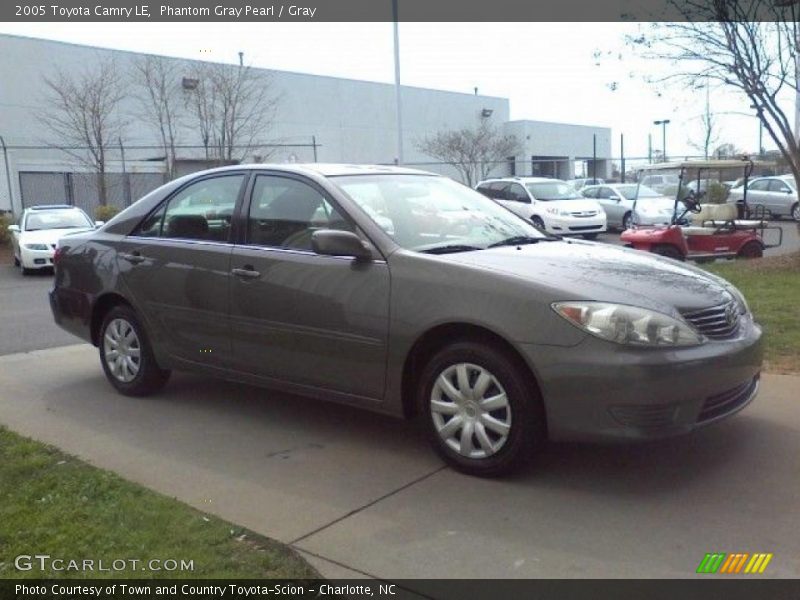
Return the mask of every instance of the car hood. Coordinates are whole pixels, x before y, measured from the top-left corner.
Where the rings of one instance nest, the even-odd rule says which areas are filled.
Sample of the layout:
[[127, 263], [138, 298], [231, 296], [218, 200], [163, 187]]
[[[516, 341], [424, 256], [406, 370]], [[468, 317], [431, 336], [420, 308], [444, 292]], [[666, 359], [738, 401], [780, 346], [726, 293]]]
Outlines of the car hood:
[[[672, 212], [674, 208], [675, 200], [665, 197], [659, 198], [650, 198], [637, 200], [636, 205], [637, 212], [647, 213], [648, 212]], [[678, 205], [679, 210], [684, 210], [684, 205], [680, 201]]]
[[591, 242], [573, 241], [544, 241], [536, 244], [503, 247], [441, 256], [451, 261], [522, 278], [540, 288], [548, 288], [553, 301], [564, 300], [591, 300], [636, 305], [667, 313], [705, 308], [729, 301], [733, 297], [726, 289], [726, 283], [696, 267], [640, 251]]
[[85, 228], [74, 228], [52, 229], [29, 231], [23, 232], [21, 236], [21, 243], [30, 244], [37, 243], [51, 245], [56, 244], [59, 239], [65, 236], [77, 233], [81, 233], [93, 229], [90, 226]]

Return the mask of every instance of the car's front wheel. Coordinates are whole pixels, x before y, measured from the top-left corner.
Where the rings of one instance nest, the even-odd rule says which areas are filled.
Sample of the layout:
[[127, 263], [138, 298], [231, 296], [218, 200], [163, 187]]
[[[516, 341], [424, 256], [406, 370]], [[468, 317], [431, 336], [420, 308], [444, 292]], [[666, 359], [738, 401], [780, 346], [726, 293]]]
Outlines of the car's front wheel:
[[488, 345], [465, 341], [451, 344], [435, 354], [424, 369], [419, 384], [419, 403], [425, 422], [428, 436], [435, 450], [451, 466], [468, 474], [482, 476], [498, 476], [516, 469], [530, 458], [536, 445], [544, 440], [546, 429], [541, 401], [535, 387], [530, 384], [530, 377], [511, 355]]
[[532, 216], [531, 220], [532, 224], [543, 231], [545, 231], [545, 224], [542, 218], [538, 216]]
[[163, 387], [169, 377], [170, 371], [159, 368], [143, 327], [134, 310], [128, 306], [120, 305], [111, 309], [105, 317], [100, 331], [99, 348], [101, 363], [106, 376], [112, 385], [120, 392], [126, 395], [141, 396], [153, 393]]
[[800, 222], [800, 203], [795, 203], [792, 209], [791, 213], [792, 217], [796, 222]]

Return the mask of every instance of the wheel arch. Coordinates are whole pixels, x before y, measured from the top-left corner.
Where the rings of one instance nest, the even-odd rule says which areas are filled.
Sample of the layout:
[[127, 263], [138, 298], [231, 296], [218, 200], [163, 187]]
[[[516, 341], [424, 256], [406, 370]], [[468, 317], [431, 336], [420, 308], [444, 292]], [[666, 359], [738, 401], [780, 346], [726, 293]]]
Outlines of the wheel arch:
[[526, 375], [538, 394], [544, 408], [542, 389], [535, 371], [514, 345], [501, 335], [483, 326], [465, 322], [451, 322], [438, 325], [429, 329], [419, 336], [407, 354], [403, 363], [401, 390], [403, 413], [406, 418], [413, 418], [417, 413], [415, 394], [419, 374], [428, 360], [440, 349], [456, 341], [468, 341], [485, 343], [505, 352]]
[[90, 334], [92, 343], [97, 347], [99, 343], [100, 328], [105, 317], [111, 309], [120, 305], [131, 306], [131, 303], [123, 296], [115, 292], [108, 292], [97, 298], [92, 308], [90, 327]]

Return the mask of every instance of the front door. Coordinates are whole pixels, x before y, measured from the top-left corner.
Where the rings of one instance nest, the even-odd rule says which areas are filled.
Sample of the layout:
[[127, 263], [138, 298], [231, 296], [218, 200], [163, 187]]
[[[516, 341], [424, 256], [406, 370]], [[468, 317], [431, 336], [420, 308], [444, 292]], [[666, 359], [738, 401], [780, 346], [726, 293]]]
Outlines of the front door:
[[323, 190], [301, 177], [258, 174], [252, 183], [243, 244], [235, 246], [232, 259], [231, 302], [232, 344], [236, 369], [257, 375], [374, 399], [382, 398], [385, 381], [390, 281], [387, 264], [383, 260], [357, 261], [350, 258], [317, 255], [312, 251], [311, 236], [316, 229], [342, 229], [359, 233]]
[[119, 245], [117, 255], [118, 267], [155, 343], [162, 342], [172, 356], [196, 363], [223, 366], [230, 357], [230, 346], [228, 314], [230, 263], [233, 246], [230, 239], [232, 214], [246, 177], [243, 173], [210, 176], [194, 182], [181, 189], [144, 220], [136, 230]]

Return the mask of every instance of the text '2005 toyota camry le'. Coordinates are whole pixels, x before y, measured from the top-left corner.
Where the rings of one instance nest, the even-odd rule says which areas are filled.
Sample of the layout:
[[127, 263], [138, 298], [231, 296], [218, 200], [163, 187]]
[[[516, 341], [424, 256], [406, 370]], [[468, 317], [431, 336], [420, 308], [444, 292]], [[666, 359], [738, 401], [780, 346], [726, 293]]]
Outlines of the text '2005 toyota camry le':
[[726, 281], [687, 265], [634, 250], [550, 236], [481, 194], [441, 176], [403, 168], [316, 164], [233, 166], [194, 174], [169, 183], [139, 200], [98, 230], [63, 238], [58, 249], [51, 305], [57, 323], [97, 346], [108, 381], [123, 394], [144, 395], [160, 389], [172, 369], [195, 370], [401, 416], [420, 416], [437, 451], [451, 466], [476, 475], [504, 474], [524, 461], [542, 440], [649, 439], [684, 433], [739, 411], [756, 395], [762, 358], [761, 333], [740, 293]]

